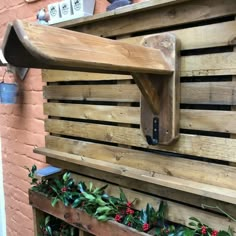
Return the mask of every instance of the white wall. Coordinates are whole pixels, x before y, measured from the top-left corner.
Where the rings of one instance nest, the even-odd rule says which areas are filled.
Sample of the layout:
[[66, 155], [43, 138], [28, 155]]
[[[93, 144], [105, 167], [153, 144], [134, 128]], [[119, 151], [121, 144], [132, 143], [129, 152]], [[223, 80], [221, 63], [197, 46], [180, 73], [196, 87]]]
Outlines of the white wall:
[[4, 192], [3, 185], [3, 177], [2, 160], [2, 151], [1, 146], [2, 148], [1, 141], [1, 136], [0, 138], [0, 236], [6, 236], [6, 225], [5, 208]]

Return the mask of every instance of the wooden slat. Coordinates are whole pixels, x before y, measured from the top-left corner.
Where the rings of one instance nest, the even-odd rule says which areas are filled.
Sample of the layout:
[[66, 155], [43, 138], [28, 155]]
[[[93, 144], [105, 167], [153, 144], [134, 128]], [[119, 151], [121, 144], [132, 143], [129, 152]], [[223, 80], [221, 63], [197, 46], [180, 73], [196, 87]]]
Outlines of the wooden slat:
[[[224, 217], [201, 210], [176, 203], [169, 201], [164, 201], [167, 203], [168, 209], [165, 216], [166, 219], [172, 222], [178, 223], [183, 225], [188, 226], [189, 222], [190, 222], [189, 218], [193, 216], [197, 218], [201, 221], [213, 228], [219, 230], [225, 227], [225, 230], [229, 225], [235, 233], [236, 231], [236, 222], [229, 222], [228, 218]], [[134, 205], [136, 209], [140, 210], [145, 208], [147, 203], [151, 204], [155, 209], [162, 199], [156, 197], [135, 191], [126, 188], [122, 188], [126, 195], [129, 200], [137, 199]], [[102, 187], [107, 183], [102, 181], [93, 179], [79, 175], [72, 175], [76, 180], [85, 182], [87, 185], [91, 182], [97, 187]], [[119, 190], [117, 186], [109, 183], [109, 185], [106, 190], [108, 193], [110, 195], [119, 197]]]
[[[231, 21], [227, 22], [219, 23], [207, 25], [188, 28], [171, 31], [168, 32], [175, 34], [181, 43], [181, 50], [185, 50], [198, 49], [216, 47], [232, 45], [235, 45], [236, 43], [235, 39], [236, 35], [235, 33], [236, 25], [235, 21]], [[142, 41], [144, 36], [137, 36], [139, 37], [134, 37], [126, 39], [121, 40], [132, 44], [138, 44]], [[219, 32], [224, 32], [224, 34], [219, 34]], [[148, 34], [151, 35], [153, 34]]]
[[134, 146], [156, 150], [160, 150], [174, 152], [191, 155], [206, 157], [214, 159], [236, 162], [236, 155], [235, 151], [236, 145], [236, 140], [224, 138], [209, 137], [205, 136], [181, 134], [179, 139], [174, 144], [167, 146], [151, 146], [147, 144], [145, 138], [142, 133], [141, 130], [127, 127], [119, 127], [104, 125], [86, 123], [80, 122], [81, 123], [76, 122], [57, 120], [46, 120], [45, 125], [46, 131], [53, 133], [72, 136], [91, 139], [114, 143], [116, 143]]
[[132, 124], [139, 124], [140, 122], [140, 112], [139, 108], [134, 107], [122, 106], [110, 106], [88, 105], [74, 104], [52, 103], [47, 103], [45, 104], [44, 105], [44, 114], [52, 116], [56, 116], [63, 117], [83, 119], [96, 120], [115, 122], [125, 123]]
[[[44, 97], [47, 99], [75, 100], [100, 101], [106, 101], [129, 102], [140, 102], [140, 93], [136, 85], [124, 85], [120, 84], [118, 85], [90, 85], [56, 86], [48, 86], [44, 87]], [[198, 82], [194, 83], [181, 83], [181, 103], [192, 104], [213, 104], [232, 105], [236, 105], [236, 84], [232, 82]]]
[[121, 84], [117, 85], [98, 85], [94, 86], [88, 85], [77, 85], [55, 86], [48, 86], [44, 87], [44, 98], [49, 99], [75, 100], [94, 101], [106, 101], [129, 102], [136, 102], [140, 100], [140, 93], [136, 85]]
[[128, 75], [105, 74], [99, 73], [78, 72], [73, 71], [53, 70], [48, 70], [44, 69], [42, 73], [42, 77], [44, 82], [51, 82], [70, 81], [100, 81], [119, 80], [127, 80], [132, 79], [132, 76]]
[[209, 131], [221, 132], [232, 133], [236, 133], [236, 112], [232, 111], [222, 111], [200, 110], [193, 110], [183, 109], [185, 110], [181, 110], [181, 114], [180, 127], [184, 129], [202, 130]]
[[236, 83], [230, 82], [199, 82], [193, 83], [187, 82], [189, 83], [182, 83], [181, 86], [181, 101], [182, 103], [191, 104], [214, 104], [231, 105], [236, 104]]
[[199, 55], [182, 57], [181, 60], [181, 76], [200, 76], [219, 75], [235, 75], [236, 73], [236, 67], [235, 63], [236, 59], [236, 52], [229, 52], [225, 53], [211, 54]]
[[[114, 106], [90, 105], [73, 104], [55, 103], [45, 103], [44, 106], [44, 113], [47, 115], [68, 118], [85, 119], [94, 120], [123, 123], [134, 124], [140, 124], [140, 107]], [[182, 109], [181, 111], [180, 128], [186, 129], [197, 130], [213, 131], [217, 132], [236, 133], [236, 112], [232, 111], [219, 111], [197, 110]]]
[[102, 161], [100, 160], [96, 160], [86, 157], [57, 151], [45, 148], [38, 148], [33, 150], [34, 152], [40, 154], [51, 157], [55, 159], [68, 161], [72, 163], [108, 172], [113, 173], [124, 176], [130, 178], [140, 180], [169, 188], [176, 189], [181, 191], [203, 196], [221, 201], [227, 202], [232, 204], [236, 204], [236, 190], [234, 190], [196, 182], [195, 181], [187, 180], [171, 176], [164, 175], [160, 174], [154, 174], [151, 172], [129, 167]]
[[233, 179], [236, 179], [236, 173], [235, 168], [216, 164], [203, 162], [181, 158], [161, 155], [145, 152], [137, 151], [130, 149], [99, 144], [75, 140], [52, 136], [46, 136], [46, 147], [50, 149], [72, 154], [84, 156], [94, 159], [106, 161], [112, 163], [145, 170], [166, 175], [172, 176], [218, 186], [236, 189]]
[[220, 0], [211, 1], [213, 0], [199, 0], [197, 1], [190, 1], [181, 3], [171, 6], [162, 7], [158, 9], [154, 7], [142, 12], [130, 12], [130, 14], [122, 15], [122, 17], [117, 17], [120, 15], [112, 15], [98, 20], [83, 22], [77, 24], [69, 23], [68, 27], [72, 27], [79, 31], [96, 35], [107, 37], [114, 36], [147, 30], [155, 29], [159, 29], [165, 27], [184, 24], [189, 23], [198, 22], [204, 20], [211, 19], [219, 17], [231, 15], [235, 15], [236, 11], [236, 3], [231, 0], [227, 0], [223, 2]]

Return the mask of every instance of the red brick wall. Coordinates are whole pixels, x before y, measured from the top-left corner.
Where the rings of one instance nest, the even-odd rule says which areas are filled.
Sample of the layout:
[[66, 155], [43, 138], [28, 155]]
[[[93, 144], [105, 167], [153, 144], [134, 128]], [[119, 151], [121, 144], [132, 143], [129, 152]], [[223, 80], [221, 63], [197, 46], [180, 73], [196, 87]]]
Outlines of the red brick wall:
[[[26, 79], [22, 82], [18, 80], [20, 95], [18, 104], [14, 105], [6, 105], [0, 104], [0, 130], [2, 142], [2, 148], [3, 168], [6, 212], [7, 228], [7, 236], [29, 236], [33, 235], [32, 210], [28, 203], [28, 188], [30, 187], [27, 172], [23, 166], [31, 167], [35, 163], [39, 168], [44, 166], [45, 157], [33, 153], [33, 148], [40, 146], [44, 146], [44, 136], [43, 109], [42, 105], [43, 103], [41, 75], [41, 71], [31, 69], [28, 74]], [[36, 13], [40, 8], [45, 7], [50, 3], [57, 1], [55, 0], [42, 0], [28, 5], [24, 0], [0, 0], [0, 40], [3, 38], [7, 23], [17, 18], [22, 19], [34, 20]], [[96, 0], [96, 13], [103, 12], [108, 4], [107, 0]], [[5, 81], [14, 81], [13, 76], [7, 75]], [[3, 76], [5, 68], [0, 68], [0, 79]], [[46, 38], [42, 40], [48, 40]]]

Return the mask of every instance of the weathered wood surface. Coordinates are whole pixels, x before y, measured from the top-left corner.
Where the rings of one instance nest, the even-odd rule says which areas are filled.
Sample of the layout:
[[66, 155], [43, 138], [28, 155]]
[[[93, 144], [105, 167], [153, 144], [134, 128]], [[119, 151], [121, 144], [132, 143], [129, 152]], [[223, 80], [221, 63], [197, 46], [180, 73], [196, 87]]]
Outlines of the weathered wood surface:
[[[228, 218], [224, 217], [201, 210], [176, 203], [169, 201], [164, 201], [167, 203], [168, 209], [165, 216], [167, 220], [187, 226], [190, 222], [189, 218], [193, 216], [197, 218], [201, 221], [213, 228], [219, 230], [223, 227], [226, 229], [229, 225], [235, 233], [236, 231], [236, 222], [231, 222]], [[161, 200], [160, 198], [135, 191], [126, 188], [122, 188], [126, 195], [131, 202], [135, 198], [134, 208], [140, 210], [145, 208], [147, 203], [151, 204], [156, 210]], [[73, 175], [74, 178], [79, 181], [84, 181], [87, 185], [91, 182], [97, 187], [102, 187], [107, 183], [105, 182], [93, 179], [80, 175]], [[109, 184], [107, 191], [109, 195], [115, 196], [119, 197], [119, 190], [116, 185]]]
[[[120, 73], [134, 72], [139, 73], [170, 74], [174, 70], [166, 61], [162, 52], [158, 49], [146, 48], [142, 46], [128, 44], [120, 41], [117, 41], [81, 33], [53, 27], [30, 23], [25, 21], [16, 20], [8, 26], [8, 30], [5, 36], [3, 46], [3, 50], [6, 60], [14, 66], [23, 67], [61, 69], [81, 71]], [[13, 53], [11, 41], [16, 41], [16, 45]], [[48, 35], [47, 41], [41, 40], [45, 35]], [[24, 55], [17, 56], [19, 51]]]
[[[132, 84], [128, 85], [129, 84], [124, 85], [120, 84], [118, 85], [65, 85], [67, 86], [59, 85], [61, 86], [56, 85], [44, 87], [44, 98], [47, 99], [71, 100], [82, 101], [101, 101], [124, 102], [140, 102], [140, 93], [136, 85]], [[191, 82], [181, 84], [181, 103], [190, 104], [209, 104], [236, 105], [236, 83], [231, 81], [227, 82], [203, 82], [189, 83]]]
[[[179, 64], [180, 54], [180, 43], [173, 34], [163, 34], [150, 37], [146, 37], [142, 43], [142, 45], [148, 48], [152, 48], [159, 49], [163, 54], [165, 59], [170, 66], [170, 69], [174, 72], [170, 75], [155, 75], [136, 73], [131, 73], [134, 79], [142, 94], [141, 101], [141, 118], [140, 122], [141, 128], [148, 142], [154, 144], [170, 144], [179, 137], [179, 130], [180, 84], [179, 70], [180, 66]], [[158, 128], [154, 126], [153, 122], [158, 124]], [[156, 130], [156, 134], [154, 134], [154, 130]]]
[[189, 77], [196, 76], [206, 76], [231, 75], [235, 75], [236, 73], [236, 67], [234, 61], [235, 63], [236, 57], [236, 52], [222, 52], [224, 53], [210, 54], [200, 55], [186, 56], [182, 56], [181, 58], [180, 65], [181, 63], [180, 75], [183, 76]]
[[236, 155], [235, 151], [236, 145], [236, 140], [226, 138], [210, 137], [206, 136], [196, 135], [181, 134], [179, 139], [171, 145], [167, 146], [162, 145], [152, 146], [148, 145], [141, 131], [138, 129], [126, 127], [119, 127], [108, 125], [95, 124], [89, 123], [68, 121], [58, 120], [46, 120], [45, 125], [46, 131], [51, 133], [71, 136], [85, 138], [95, 140], [103, 141], [111, 143], [116, 143], [133, 146], [152, 149], [153, 150], [160, 150], [180, 153], [183, 154], [194, 155], [200, 157], [205, 157], [218, 160], [229, 161], [236, 162]]
[[229, 188], [236, 190], [235, 184], [232, 180], [236, 178], [236, 172], [234, 167], [223, 165], [215, 164], [208, 162], [185, 159], [186, 158], [169, 156], [134, 150], [125, 148], [117, 147], [89, 142], [87, 142], [65, 138], [52, 136], [46, 136], [46, 147], [49, 149], [56, 150], [67, 153], [88, 157], [96, 160], [100, 160], [112, 163], [135, 168], [156, 173], [177, 177], [207, 184]]
[[[128, 124], [140, 124], [140, 107], [120, 106], [113, 106], [91, 105], [78, 104], [56, 103], [45, 103], [44, 106], [44, 112], [46, 115], [58, 117], [70, 118], [87, 120], [114, 122]], [[182, 109], [181, 111], [180, 128], [185, 129], [210, 131], [230, 133], [236, 133], [236, 111], [228, 111], [206, 110], [198, 110]], [[222, 122], [223, 120], [227, 120], [227, 122]]]
[[154, 8], [159, 8], [165, 6], [169, 6], [174, 5], [177, 3], [189, 1], [191, 0], [157, 0], [159, 1], [153, 0], [148, 0], [150, 1], [141, 2], [137, 4], [128, 5], [114, 10], [99, 14], [96, 14], [90, 17], [84, 17], [63, 22], [61, 22], [54, 24], [54, 26], [59, 27], [66, 27], [64, 28], [70, 27], [79, 23], [87, 23], [92, 21], [96, 21], [104, 19], [108, 17], [119, 15], [128, 14], [136, 12], [141, 12]]
[[155, 8], [155, 4], [152, 9], [151, 7], [145, 11], [135, 12], [128, 14], [124, 14], [119, 17], [119, 13], [107, 13], [106, 12], [107, 16], [102, 14], [97, 16], [96, 15], [83, 21], [79, 22], [74, 21], [68, 22], [66, 27], [69, 27], [83, 32], [101, 36], [105, 37], [114, 36], [131, 33], [137, 32], [141, 32], [147, 30], [160, 29], [171, 26], [183, 25], [191, 23], [217, 18], [225, 16], [235, 15], [236, 11], [236, 3], [231, 0], [227, 0], [223, 2], [220, 0], [210, 1], [212, 0], [203, 0], [195, 1], [191, 1], [183, 2], [175, 1], [176, 5], [170, 6], [164, 6], [159, 8]]
[[92, 159], [84, 156], [71, 154], [49, 149], [45, 148], [38, 148], [33, 150], [34, 152], [40, 154], [64, 161], [66, 160], [72, 163], [104, 171], [111, 173], [116, 174], [127, 177], [132, 179], [139, 180], [169, 188], [176, 189], [181, 191], [198, 195], [233, 204], [236, 204], [236, 190], [206, 184], [200, 183], [193, 181], [165, 175], [155, 173], [134, 168], [116, 164], [99, 160]]
[[79, 209], [74, 209], [69, 207], [65, 207], [60, 201], [55, 208], [51, 206], [51, 200], [44, 196], [38, 193], [30, 191], [29, 196], [30, 203], [33, 207], [52, 215], [74, 226], [75, 227], [88, 232], [97, 236], [111, 235], [118, 236], [147, 236], [148, 234], [137, 231], [131, 228], [115, 222], [113, 221], [104, 222], [100, 222], [83, 211]]
[[[140, 180], [128, 178], [124, 176], [113, 174], [111, 173], [89, 168], [84, 166], [76, 165], [73, 163], [56, 159], [47, 156], [47, 163], [50, 163], [52, 165], [59, 166], [70, 170], [76, 173], [81, 174], [88, 176], [92, 178], [104, 180], [112, 180], [112, 182], [121, 186], [128, 188], [132, 185], [132, 189], [139, 191], [140, 189], [144, 192], [155, 195], [165, 198], [172, 199], [175, 201], [177, 201], [194, 206], [200, 207], [204, 204], [211, 206], [218, 206], [233, 217], [236, 217], [236, 204], [231, 204], [202, 196], [180, 191], [175, 189], [168, 188], [150, 183]], [[219, 212], [213, 209], [213, 211]]]

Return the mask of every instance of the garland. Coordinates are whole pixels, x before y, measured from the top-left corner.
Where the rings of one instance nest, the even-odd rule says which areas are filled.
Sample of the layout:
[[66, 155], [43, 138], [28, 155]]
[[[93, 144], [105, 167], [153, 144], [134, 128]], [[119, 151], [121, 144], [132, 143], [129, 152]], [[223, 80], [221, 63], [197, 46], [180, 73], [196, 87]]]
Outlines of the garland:
[[29, 172], [28, 175], [31, 179], [32, 190], [43, 194], [51, 198], [51, 205], [54, 207], [60, 200], [66, 206], [83, 209], [86, 213], [100, 221], [114, 220], [129, 227], [131, 227], [142, 232], [148, 232], [150, 229], [155, 228], [155, 236], [199, 236], [197, 235], [205, 236], [234, 236], [230, 226], [227, 231], [222, 230], [218, 232], [218, 231], [201, 222], [200, 220], [191, 216], [189, 225], [191, 228], [175, 224], [170, 222], [165, 219], [165, 215], [167, 208], [166, 203], [162, 201], [159, 205], [158, 210], [155, 210], [151, 204], [147, 204], [145, 209], [139, 211], [133, 208], [136, 200], [129, 201], [121, 188], [120, 189], [120, 197], [109, 196], [105, 191], [108, 185], [103, 186], [99, 188], [95, 188], [91, 182], [88, 187], [83, 181], [76, 184], [74, 179], [71, 178], [71, 174], [67, 172], [57, 178], [49, 179], [40, 181], [34, 176], [37, 169], [35, 165], [30, 169], [26, 167]]

